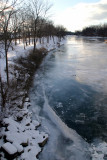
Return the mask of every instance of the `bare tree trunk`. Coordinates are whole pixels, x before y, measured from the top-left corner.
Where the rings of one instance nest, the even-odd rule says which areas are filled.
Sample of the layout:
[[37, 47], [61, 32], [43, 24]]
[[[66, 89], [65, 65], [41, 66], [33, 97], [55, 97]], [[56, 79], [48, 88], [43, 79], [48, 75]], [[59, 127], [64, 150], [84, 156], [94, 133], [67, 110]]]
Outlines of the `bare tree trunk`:
[[1, 77], [1, 74], [0, 77], [0, 84], [1, 94], [2, 102], [2, 106], [1, 111], [3, 111], [3, 109], [5, 106], [5, 98], [6, 98], [3, 91], [3, 85]]
[[30, 31], [28, 31], [29, 39], [29, 46], [30, 44]]
[[24, 51], [25, 49], [25, 32], [24, 27], [25, 29], [24, 23], [23, 25], [23, 39]]
[[38, 38], [36, 38], [36, 45], [38, 41]]
[[37, 23], [37, 18], [35, 21], [34, 34], [34, 53], [36, 49], [36, 38], [37, 34], [36, 36]]
[[18, 35], [19, 41], [19, 45], [21, 40], [21, 39], [20, 35], [21, 37], [20, 30], [18, 33], [19, 37]]
[[7, 82], [8, 88], [9, 86], [9, 77], [8, 64], [8, 58], [7, 45], [7, 36], [5, 35], [6, 36], [5, 39], [5, 50], [6, 62], [6, 70]]
[[27, 33], [25, 33], [25, 38], [26, 46], [28, 46], [27, 37]]
[[39, 38], [40, 43], [41, 45], [41, 38]]
[[34, 49], [33, 49], [35, 53], [36, 48], [36, 44], [35, 35], [34, 37]]
[[15, 41], [15, 45], [17, 45], [17, 40], [16, 35], [16, 31], [15, 29], [14, 35]]
[[8, 55], [7, 51], [5, 51], [6, 59], [6, 68], [7, 80], [7, 84], [9, 87], [9, 77], [8, 64]]
[[34, 39], [32, 37], [32, 45], [34, 43]]

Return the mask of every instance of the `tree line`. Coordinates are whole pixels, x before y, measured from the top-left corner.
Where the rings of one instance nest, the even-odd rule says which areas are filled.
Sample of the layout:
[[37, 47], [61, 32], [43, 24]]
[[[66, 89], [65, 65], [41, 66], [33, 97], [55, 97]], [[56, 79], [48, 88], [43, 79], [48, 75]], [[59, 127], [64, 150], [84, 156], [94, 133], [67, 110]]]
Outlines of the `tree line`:
[[95, 25], [87, 27], [86, 27], [81, 31], [76, 31], [75, 34], [77, 35], [90, 36], [96, 36], [107, 37], [107, 24], [102, 24], [104, 25]]
[[6, 59], [6, 68], [7, 78], [7, 82], [9, 85], [8, 66], [8, 51], [11, 46], [12, 48], [12, 44], [13, 40], [16, 46], [17, 44], [17, 39], [19, 40], [19, 44], [22, 39], [24, 46], [24, 47], [29, 44], [30, 45], [32, 39], [32, 42], [34, 46], [33, 49], [35, 53], [36, 45], [36, 44], [39, 38], [40, 44], [41, 42], [42, 37], [47, 37], [47, 42], [49, 42], [49, 37], [52, 37], [54, 40], [54, 36], [58, 36], [60, 38], [59, 39], [65, 35], [65, 28], [62, 26], [54, 26], [53, 22], [46, 19], [49, 11], [51, 7], [51, 4], [41, 0], [33, 0], [27, 1], [27, 5], [25, 0], [22, 4], [22, 2], [18, 0], [12, 0], [14, 1], [8, 0], [1, 0], [0, 5], [0, 43], [4, 44], [5, 55]]
[[[27, 45], [33, 44], [33, 50], [34, 54], [36, 50], [36, 45], [39, 40], [40, 43], [44, 43], [44, 37], [48, 38], [47, 39], [47, 43], [49, 43], [49, 40], [52, 38], [54, 42], [54, 36], [57, 36], [61, 41], [61, 38], [65, 36], [65, 28], [62, 26], [55, 26], [52, 21], [48, 19], [49, 13], [50, 15], [50, 10], [52, 6], [51, 4], [44, 0], [1, 0], [0, 3], [0, 54], [4, 54], [2, 52], [2, 47], [5, 53], [6, 72], [7, 84], [7, 88], [9, 88], [9, 73], [8, 58], [8, 54], [9, 48], [13, 48], [13, 44], [17, 46], [17, 39], [20, 44], [22, 42], [25, 50]], [[2, 99], [4, 99], [6, 90], [6, 88], [4, 92], [3, 83], [3, 79], [1, 73], [0, 74], [0, 87], [1, 91]]]

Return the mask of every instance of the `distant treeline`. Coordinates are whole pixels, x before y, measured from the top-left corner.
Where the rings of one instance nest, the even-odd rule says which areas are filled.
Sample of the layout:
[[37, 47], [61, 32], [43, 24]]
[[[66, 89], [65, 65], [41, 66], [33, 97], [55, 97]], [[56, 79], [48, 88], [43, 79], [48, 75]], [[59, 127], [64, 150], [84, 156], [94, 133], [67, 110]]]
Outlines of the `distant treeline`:
[[105, 25], [98, 25], [90, 26], [85, 28], [81, 31], [76, 31], [75, 34], [77, 35], [90, 36], [96, 36], [107, 37], [107, 24], [103, 24]]
[[69, 31], [65, 31], [65, 35], [74, 35], [76, 33]]

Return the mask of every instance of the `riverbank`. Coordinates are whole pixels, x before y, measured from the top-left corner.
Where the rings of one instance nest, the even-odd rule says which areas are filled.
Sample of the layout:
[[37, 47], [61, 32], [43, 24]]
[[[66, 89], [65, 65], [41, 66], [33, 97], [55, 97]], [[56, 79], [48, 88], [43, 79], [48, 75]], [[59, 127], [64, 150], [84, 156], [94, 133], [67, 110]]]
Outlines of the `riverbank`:
[[[44, 58], [50, 50], [58, 48], [58, 47], [64, 43], [64, 41], [59, 41], [58, 37], [54, 37], [54, 39], [50, 39], [50, 43], [46, 43], [46, 39], [44, 44], [37, 43], [37, 48], [38, 48], [34, 54], [32, 50], [33, 49], [33, 45], [27, 46], [25, 51], [22, 44], [15, 46], [14, 45], [14, 50], [9, 49], [8, 59], [9, 57], [9, 72], [10, 84], [8, 92], [8, 95], [6, 95], [6, 101], [5, 108], [0, 108], [3, 111], [0, 113], [1, 119], [1, 126], [0, 131], [1, 129], [0, 138], [0, 145], [1, 151], [0, 156], [1, 160], [5, 158], [9, 160], [10, 159], [15, 159], [16, 156], [19, 160], [23, 159], [27, 160], [32, 159], [32, 160], [36, 159], [36, 158], [41, 151], [48, 138], [47, 134], [41, 131], [40, 133], [37, 129], [37, 127], [41, 125], [38, 121], [34, 120], [32, 120], [32, 114], [28, 109], [31, 104], [28, 95], [29, 88], [31, 87], [32, 83], [33, 76]], [[5, 66], [5, 59], [2, 54], [0, 60], [1, 68], [2, 81], [5, 86], [6, 81]]]
[[[85, 44], [80, 39], [80, 44], [77, 40], [75, 45], [74, 41], [68, 43], [72, 46], [72, 50], [68, 49], [66, 54], [64, 47], [66, 50], [67, 46], [58, 48], [59, 46], [59, 41], [55, 40], [57, 43], [46, 44], [42, 45], [42, 52], [40, 52], [44, 60], [42, 64], [38, 68], [35, 62], [35, 56], [31, 54], [33, 46], [27, 46], [26, 50], [22, 49], [24, 46], [17, 46], [17, 53], [15, 47], [13, 52], [12, 49], [9, 54], [10, 78], [12, 78], [12, 74], [16, 77], [15, 81], [11, 81], [11, 85], [10, 94], [8, 95], [11, 99], [8, 104], [6, 102], [6, 109], [5, 114], [3, 118], [2, 122], [0, 145], [2, 148], [0, 155], [0, 159], [4, 160], [6, 155], [8, 160], [11, 159], [17, 160], [13, 157], [17, 157], [18, 160], [37, 159], [38, 155], [41, 151], [41, 153], [38, 157], [42, 160], [58, 160], [56, 159], [67, 160], [76, 159], [87, 160], [91, 158], [93, 160], [105, 160], [107, 151], [107, 143], [103, 142], [99, 142], [98, 144], [94, 144], [90, 145], [82, 138], [76, 132], [66, 125], [65, 121], [61, 120], [62, 116], [67, 113], [67, 108], [70, 103], [70, 107], [66, 118], [72, 120], [76, 119], [67, 117], [71, 115], [70, 110], [73, 104], [73, 99], [71, 102], [71, 97], [67, 101], [66, 110], [63, 111], [64, 108], [61, 100], [59, 104], [50, 106], [49, 98], [51, 95], [52, 99], [55, 95], [58, 99], [57, 93], [64, 96], [63, 100], [69, 96], [63, 93], [65, 92], [70, 81], [66, 81], [68, 77], [78, 80], [78, 72], [80, 72], [76, 66], [80, 64], [81, 60], [85, 60], [85, 56], [88, 60], [91, 54], [88, 56], [85, 54], [89, 52], [84, 52], [87, 48]], [[85, 78], [83, 75], [87, 73], [89, 75], [89, 73], [92, 74], [92, 69], [87, 71], [86, 68], [90, 65], [85, 65], [85, 72], [83, 73], [81, 77], [79, 73], [79, 78]], [[87, 83], [91, 82], [93, 85], [93, 80], [92, 75], [90, 76], [86, 76]], [[87, 114], [83, 115], [78, 113], [76, 118], [83, 118], [85, 121]], [[82, 43], [84, 44], [84, 50], [79, 50], [75, 55], [75, 50], [83, 46]], [[58, 84], [54, 90], [48, 94], [49, 89], [53, 88], [54, 84]], [[58, 112], [56, 114], [54, 107], [57, 107], [60, 112], [61, 110], [61, 117]], [[64, 83], [56, 83], [61, 79], [61, 75], [63, 77]], [[69, 92], [72, 91], [71, 95], [73, 94], [75, 96], [74, 92], [71, 88], [73, 85], [69, 87]], [[57, 48], [54, 53], [54, 51], [50, 52], [47, 56], [47, 51], [51, 50]], [[83, 125], [80, 121], [75, 121], [76, 123], [78, 122], [78, 126]], [[105, 45], [105, 43], [98, 44], [103, 48]], [[51, 77], [53, 81], [44, 81]], [[88, 92], [85, 92], [85, 97], [88, 98]], [[92, 54], [95, 54], [96, 48], [94, 48]], [[48, 142], [43, 149], [43, 147], [47, 140], [48, 138]], [[74, 89], [78, 90], [81, 87], [75, 87]], [[28, 94], [29, 87], [32, 93]], [[82, 126], [82, 130], [85, 134], [89, 132], [84, 131]], [[60, 84], [62, 91], [58, 90]], [[81, 57], [80, 51], [84, 51]], [[38, 69], [35, 75], [34, 77], [35, 69]], [[93, 40], [91, 46], [95, 45]], [[95, 87], [99, 87], [103, 86], [94, 85]], [[77, 58], [78, 63], [74, 63]], [[55, 71], [53, 73], [53, 67], [55, 67]], [[79, 112], [78, 108], [76, 108], [76, 112]], [[45, 45], [48, 46], [44, 51]], [[63, 40], [60, 44], [64, 44]], [[72, 69], [77, 69], [76, 72]], [[7, 150], [4, 155], [4, 150]], [[66, 68], [68, 64], [70, 67]], [[77, 99], [80, 97], [76, 95]], [[11, 155], [9, 157], [8, 151]], [[85, 88], [82, 89], [83, 93]], [[97, 58], [94, 56], [94, 60]], [[94, 72], [94, 78], [96, 72]], [[31, 72], [31, 67], [32, 69], [33, 72]], [[33, 80], [33, 86], [32, 83], [32, 78]], [[48, 73], [50, 74], [48, 78]], [[81, 62], [84, 64], [84, 61]], [[49, 82], [49, 85], [46, 83]], [[37, 103], [40, 102], [40, 105]], [[37, 113], [40, 112], [40, 115]], [[83, 68], [80, 69], [83, 70], [84, 72]], [[22, 58], [19, 57], [22, 56]], [[31, 59], [31, 61], [28, 60]]]

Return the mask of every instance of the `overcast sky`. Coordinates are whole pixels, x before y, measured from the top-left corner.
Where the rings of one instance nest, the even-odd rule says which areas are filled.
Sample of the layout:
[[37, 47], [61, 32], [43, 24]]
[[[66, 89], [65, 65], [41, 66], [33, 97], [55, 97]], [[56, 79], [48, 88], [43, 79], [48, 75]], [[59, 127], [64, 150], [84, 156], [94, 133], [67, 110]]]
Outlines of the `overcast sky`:
[[93, 25], [107, 23], [107, 0], [50, 0], [53, 4], [53, 16], [52, 18], [55, 24], [59, 24], [64, 26], [65, 27], [70, 31], [80, 30], [84, 27], [89, 25]]

